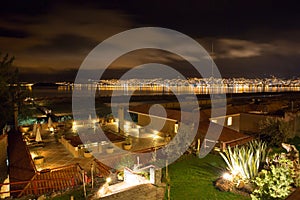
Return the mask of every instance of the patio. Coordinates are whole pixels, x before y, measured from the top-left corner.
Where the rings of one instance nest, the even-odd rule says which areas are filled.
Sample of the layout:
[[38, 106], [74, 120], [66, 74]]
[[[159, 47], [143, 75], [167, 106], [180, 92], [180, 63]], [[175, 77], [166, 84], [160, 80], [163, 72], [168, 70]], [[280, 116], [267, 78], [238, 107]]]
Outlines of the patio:
[[[78, 123], [69, 130], [65, 130], [62, 138], [57, 141], [54, 134], [51, 135], [47, 127], [41, 129], [42, 140], [43, 144], [42, 146], [28, 146], [31, 155], [33, 159], [36, 157], [43, 157], [44, 159], [42, 163], [36, 163], [36, 167], [38, 171], [45, 169], [50, 169], [77, 163], [86, 171], [90, 171], [94, 158], [101, 158], [101, 160], [111, 160], [113, 157], [126, 156], [129, 152], [123, 149], [123, 145], [125, 136], [115, 132], [114, 130], [117, 130], [116, 123], [113, 122], [107, 123], [101, 127], [105, 132], [106, 136], [110, 139], [113, 145], [110, 144], [106, 141], [92, 141], [89, 143], [82, 144], [81, 139], [73, 130], [81, 128]], [[132, 137], [132, 147], [130, 152], [142, 152], [154, 148], [159, 148], [165, 145], [166, 143], [165, 139], [158, 134], [143, 132], [137, 137]], [[137, 128], [131, 126], [128, 130], [129, 135], [136, 134]], [[110, 146], [113, 146], [113, 154], [105, 150]], [[92, 152], [90, 156], [86, 156], [86, 151]]]

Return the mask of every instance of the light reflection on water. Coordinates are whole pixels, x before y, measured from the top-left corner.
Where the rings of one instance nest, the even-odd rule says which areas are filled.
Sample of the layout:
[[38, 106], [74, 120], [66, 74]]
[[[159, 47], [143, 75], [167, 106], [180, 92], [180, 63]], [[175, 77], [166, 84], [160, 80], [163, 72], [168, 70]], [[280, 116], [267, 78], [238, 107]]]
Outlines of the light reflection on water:
[[[167, 87], [160, 86], [146, 87], [107, 87], [103, 86], [101, 87], [97, 87], [96, 96], [111, 96], [113, 91], [115, 95], [119, 96], [124, 95], [130, 95], [133, 91], [135, 95], [169, 95], [173, 94], [172, 90], [178, 94], [208, 94], [241, 93], [271, 92], [281, 92], [296, 91], [300, 91], [300, 87], [250, 87], [246, 86], [234, 87], [208, 87], [202, 86], [204, 87], [183, 86], [175, 87], [177, 86]], [[64, 86], [60, 86], [57, 88], [35, 88], [28, 92], [34, 97], [71, 97], [72, 93], [72, 87]], [[90, 88], [90, 91], [93, 92], [93, 88]]]

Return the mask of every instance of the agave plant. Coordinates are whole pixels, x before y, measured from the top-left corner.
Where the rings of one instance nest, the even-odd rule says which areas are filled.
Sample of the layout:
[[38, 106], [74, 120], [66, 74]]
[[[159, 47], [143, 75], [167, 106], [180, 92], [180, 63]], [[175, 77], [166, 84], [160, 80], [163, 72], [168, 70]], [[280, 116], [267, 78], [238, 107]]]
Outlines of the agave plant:
[[265, 142], [257, 141], [256, 140], [248, 143], [247, 145], [239, 147], [240, 146], [236, 146], [232, 148], [229, 145], [228, 147], [224, 152], [220, 152], [220, 154], [226, 163], [228, 168], [228, 169], [232, 175], [241, 177], [241, 178], [245, 180], [249, 180], [255, 178], [258, 174], [259, 169], [262, 163], [265, 162], [267, 155], [267, 146]]

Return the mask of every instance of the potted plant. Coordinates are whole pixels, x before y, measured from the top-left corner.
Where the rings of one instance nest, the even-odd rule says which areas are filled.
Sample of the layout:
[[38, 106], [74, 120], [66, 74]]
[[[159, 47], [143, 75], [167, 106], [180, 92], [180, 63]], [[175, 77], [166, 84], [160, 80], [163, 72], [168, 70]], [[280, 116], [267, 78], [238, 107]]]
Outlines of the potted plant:
[[37, 156], [33, 158], [35, 165], [39, 165], [44, 163], [44, 156], [38, 155], [40, 156]]
[[165, 136], [165, 142], [167, 142], [167, 143], [171, 141], [171, 136], [168, 132]]
[[124, 181], [124, 170], [122, 170], [118, 172], [117, 175], [117, 179], [120, 181]]
[[132, 147], [132, 139], [128, 136], [127, 136], [123, 144], [123, 149], [126, 150], [130, 150]]
[[93, 151], [89, 150], [85, 150], [84, 153], [84, 157], [87, 158], [91, 158], [92, 157], [92, 153], [91, 152]]
[[27, 133], [29, 131], [30, 127], [28, 126], [20, 126], [19, 128], [20, 132], [25, 133]]
[[39, 165], [44, 163], [44, 159], [45, 157], [40, 154], [42, 153], [38, 150], [37, 150], [32, 154], [33, 158], [32, 156], [35, 165]]
[[109, 154], [110, 154], [114, 152], [114, 147], [110, 145], [106, 148], [106, 152]]

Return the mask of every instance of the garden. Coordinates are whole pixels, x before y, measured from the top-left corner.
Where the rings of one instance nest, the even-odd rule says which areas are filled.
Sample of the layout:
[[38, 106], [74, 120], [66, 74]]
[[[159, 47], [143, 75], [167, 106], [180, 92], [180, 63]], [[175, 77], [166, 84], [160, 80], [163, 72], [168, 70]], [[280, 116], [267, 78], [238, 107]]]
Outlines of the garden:
[[242, 146], [228, 147], [225, 151], [217, 153], [212, 153], [201, 159], [192, 154], [185, 155], [168, 167], [168, 179], [165, 180], [170, 187], [170, 191], [166, 191], [166, 199], [216, 199], [220, 200], [225, 199], [245, 199], [262, 200], [285, 199], [300, 186], [299, 143], [300, 145], [300, 137], [295, 137], [291, 139], [276, 136], [271, 138], [266, 136], [262, 130], [262, 140], [254, 140]]
[[[181, 157], [178, 161], [174, 163], [169, 166], [170, 188], [170, 199], [176, 200], [185, 199], [205, 199], [232, 200], [236, 200], [251, 199], [248, 197], [242, 196], [242, 195], [229, 192], [223, 192], [216, 189], [213, 182], [225, 172], [226, 164], [219, 155], [208, 154], [205, 158], [200, 159], [193, 155], [185, 155]], [[166, 200], [167, 198], [167, 191], [166, 193]]]

